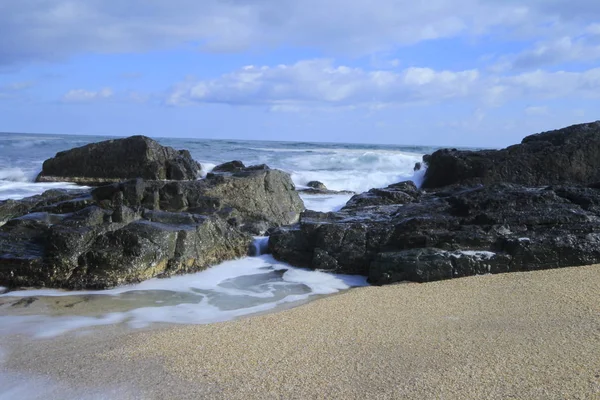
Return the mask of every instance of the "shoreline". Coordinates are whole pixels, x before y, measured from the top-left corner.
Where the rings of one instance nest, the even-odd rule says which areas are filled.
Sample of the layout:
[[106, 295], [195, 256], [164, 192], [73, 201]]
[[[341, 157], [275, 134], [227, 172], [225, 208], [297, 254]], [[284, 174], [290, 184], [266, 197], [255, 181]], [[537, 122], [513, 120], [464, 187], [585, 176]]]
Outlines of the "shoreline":
[[319, 398], [496, 399], [557, 399], [568, 398], [591, 399], [600, 397], [600, 265], [471, 277], [430, 283], [358, 288], [282, 311], [206, 325], [152, 327], [133, 332], [118, 326], [97, 328], [87, 335], [72, 333], [53, 339], [32, 340], [24, 337], [11, 337], [0, 345], [5, 361], [0, 370], [37, 376], [61, 384], [63, 399], [68, 393], [101, 392], [115, 399], [204, 398], [226, 399], [281, 398], [315, 399]]

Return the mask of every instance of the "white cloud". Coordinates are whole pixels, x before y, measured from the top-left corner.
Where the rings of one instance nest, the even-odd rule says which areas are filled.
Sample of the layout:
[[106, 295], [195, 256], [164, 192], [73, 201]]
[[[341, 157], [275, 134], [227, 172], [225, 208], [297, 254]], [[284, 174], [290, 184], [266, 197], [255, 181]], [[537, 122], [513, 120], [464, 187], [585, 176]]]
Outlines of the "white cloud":
[[299, 107], [332, 106], [360, 106], [377, 107], [415, 103], [430, 103], [452, 98], [461, 98], [469, 95], [472, 88], [478, 83], [479, 75], [478, 70], [454, 71], [437, 71], [427, 68], [408, 68], [398, 72], [385, 70], [375, 70], [371, 71], [344, 66], [337, 66], [330, 60], [303, 60], [293, 65], [263, 66], [248, 66], [212, 80], [198, 81], [187, 81], [176, 85], [166, 103], [173, 105], [192, 103], [223, 103], [237, 105], [266, 105], [276, 109], [295, 109]]
[[[188, 79], [174, 86], [165, 102], [172, 106], [192, 104], [221, 104], [251, 106], [263, 106], [275, 111], [296, 111], [307, 108], [358, 107], [374, 109], [406, 105], [425, 105], [463, 100], [487, 107], [498, 107], [514, 100], [544, 100], [557, 98], [594, 99], [600, 97], [600, 68], [577, 72], [537, 70], [513, 75], [483, 75], [477, 70], [447, 71], [413, 67], [402, 70], [368, 70], [335, 64], [330, 60], [319, 59], [302, 61], [292, 65], [264, 66], [248, 66], [213, 79], [205, 80]], [[538, 113], [542, 110], [531, 107], [526, 113]]]
[[89, 102], [111, 98], [114, 94], [111, 88], [104, 88], [97, 91], [91, 91], [80, 89], [72, 90], [66, 93], [63, 97], [63, 101], [76, 103]]
[[574, 62], [588, 62], [600, 59], [600, 24], [594, 23], [592, 24], [574, 29], [571, 35], [560, 35], [553, 38], [546, 38], [536, 43], [531, 47], [517, 54], [500, 55], [495, 64], [490, 67], [491, 72], [497, 72], [508, 71], [512, 69], [519, 69], [523, 70], [539, 68], [552, 65], [557, 65]]
[[570, 0], [532, 0], [525, 3], [515, 0], [432, 0], [421, 2], [409, 0], [379, 0], [375, 3], [368, 0], [170, 0], [133, 0], [125, 3], [120, 0], [33, 0], [29, 1], [6, 1], [0, 14], [0, 35], [12, 39], [0, 42], [0, 64], [64, 57], [83, 52], [136, 52], [194, 43], [203, 49], [213, 51], [238, 51], [249, 48], [282, 45], [315, 48], [335, 53], [340, 52], [362, 55], [431, 39], [454, 37], [460, 35], [480, 35], [496, 28], [505, 33], [516, 29], [523, 34], [534, 35], [540, 28], [569, 31], [568, 27], [598, 21], [600, 17], [600, 3], [596, 0], [578, 0], [577, 6]]

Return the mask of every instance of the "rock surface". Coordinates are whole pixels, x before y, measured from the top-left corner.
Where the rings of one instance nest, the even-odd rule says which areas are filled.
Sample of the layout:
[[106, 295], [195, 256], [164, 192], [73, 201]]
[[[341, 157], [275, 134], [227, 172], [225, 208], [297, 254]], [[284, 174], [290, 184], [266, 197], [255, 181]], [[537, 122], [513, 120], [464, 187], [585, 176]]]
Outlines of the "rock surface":
[[0, 229], [0, 285], [11, 287], [28, 286], [57, 287], [75, 289], [90, 288], [101, 289], [152, 278], [200, 270], [223, 261], [247, 255], [254, 236], [271, 228], [296, 222], [304, 207], [288, 175], [282, 171], [266, 169], [250, 169], [227, 175], [215, 175], [210, 179], [190, 181], [147, 181], [139, 179], [99, 187], [87, 193], [62, 191], [54, 191], [22, 201], [0, 204], [0, 209], [8, 220]]
[[514, 183], [530, 186], [539, 186], [557, 184], [588, 184], [600, 182], [600, 121], [597, 121], [525, 137], [521, 143], [502, 150], [462, 151], [445, 149], [437, 151], [431, 155], [424, 157], [424, 161], [428, 164], [423, 187], [428, 189], [457, 184], [469, 184]]
[[53, 158], [49, 159], [44, 162], [42, 171], [37, 178], [37, 182], [58, 182], [62, 181], [73, 182], [93, 186], [137, 178], [152, 180], [192, 180], [198, 178], [201, 168], [200, 164], [193, 160], [190, 154], [187, 150], [178, 151], [161, 145], [152, 139], [142, 136], [133, 136], [125, 139], [117, 139], [91, 144], [59, 153]]
[[327, 189], [326, 185], [319, 181], [311, 181], [306, 184], [307, 187], [320, 190], [327, 190]]
[[[406, 280], [424, 282], [479, 274], [542, 269], [594, 264], [600, 262], [600, 190], [584, 186], [558, 186], [535, 189], [513, 184], [497, 184], [488, 186], [452, 188], [435, 192], [419, 192], [409, 183], [401, 183], [394, 188], [374, 191], [359, 196], [339, 212], [323, 213], [309, 211], [303, 212], [299, 225], [277, 229], [271, 234], [270, 249], [276, 258], [297, 265], [341, 273], [368, 275], [372, 284], [387, 284]], [[390, 197], [399, 199], [397, 204], [389, 204]]]
[[356, 192], [348, 191], [344, 191], [346, 190], [341, 191], [331, 190], [326, 187], [326, 185], [319, 181], [310, 181], [305, 185], [309, 188], [303, 189], [299, 189], [298, 191], [305, 194], [316, 195], [354, 195]]

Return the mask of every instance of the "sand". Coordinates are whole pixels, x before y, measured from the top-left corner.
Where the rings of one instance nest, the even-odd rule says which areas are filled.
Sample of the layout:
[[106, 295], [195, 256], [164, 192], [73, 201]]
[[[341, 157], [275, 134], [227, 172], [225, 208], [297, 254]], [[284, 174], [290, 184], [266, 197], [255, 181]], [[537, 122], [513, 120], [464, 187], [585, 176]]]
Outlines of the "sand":
[[121, 327], [102, 328], [84, 336], [70, 334], [56, 339], [32, 342], [29, 338], [14, 337], [0, 345], [7, 351], [5, 368], [52, 379], [65, 387], [62, 393], [99, 393], [110, 399], [503, 399], [600, 399], [600, 265], [556, 270], [473, 277], [433, 283], [360, 288], [281, 312], [210, 325], [166, 327], [130, 332]]

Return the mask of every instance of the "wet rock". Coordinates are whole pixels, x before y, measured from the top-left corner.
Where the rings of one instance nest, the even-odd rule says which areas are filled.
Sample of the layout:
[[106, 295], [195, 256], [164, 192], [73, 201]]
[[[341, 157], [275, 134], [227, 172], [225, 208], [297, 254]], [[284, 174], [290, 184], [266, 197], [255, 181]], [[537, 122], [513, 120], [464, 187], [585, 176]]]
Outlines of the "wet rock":
[[178, 151], [161, 145], [157, 142], [145, 136], [133, 136], [128, 138], [110, 140], [91, 144], [59, 153], [53, 158], [46, 160], [43, 165], [43, 169], [37, 178], [37, 182], [56, 182], [65, 181], [94, 186], [136, 178], [140, 178], [152, 180], [192, 180], [198, 178], [201, 168], [200, 164], [193, 160], [190, 154], [187, 150]]
[[39, 212], [43, 211], [48, 212], [61, 213], [74, 212], [83, 208], [90, 204], [91, 197], [88, 190], [77, 190], [56, 189], [47, 191], [40, 195], [33, 196], [22, 200], [8, 200], [0, 201], [0, 226], [9, 220], [26, 214], [32, 212]]
[[88, 288], [101, 289], [148, 279], [201, 270], [217, 263], [247, 255], [254, 236], [272, 228], [296, 222], [304, 206], [288, 174], [281, 171], [257, 167], [202, 180], [180, 181], [148, 181], [137, 179], [96, 188], [89, 193], [49, 193], [13, 203], [21, 216], [10, 218], [0, 229], [0, 284], [9, 288], [23, 286], [81, 289]]
[[309, 181], [306, 186], [309, 188], [303, 189], [299, 189], [298, 191], [304, 194], [317, 195], [354, 195], [356, 192], [342, 190], [344, 191], [329, 190], [322, 182], [318, 181]]
[[[582, 186], [557, 186], [541, 188], [532, 188], [511, 184], [469, 187], [454, 187], [432, 192], [420, 192], [409, 183], [401, 183], [395, 188], [410, 196], [410, 201], [403, 203], [404, 197], [398, 197], [393, 204], [386, 203], [391, 197], [380, 196], [380, 202], [354, 202], [338, 212], [322, 213], [307, 211], [302, 214], [299, 224], [273, 230], [269, 244], [271, 251], [276, 258], [295, 265], [344, 273], [368, 275], [370, 283], [385, 284], [408, 280], [422, 282], [481, 274], [542, 269], [593, 264], [600, 262], [600, 190]], [[375, 191], [358, 199], [369, 198]]]
[[322, 182], [318, 181], [311, 181], [306, 184], [307, 187], [319, 190], [327, 190], [327, 187]]
[[305, 206], [297, 193], [289, 174], [278, 170], [262, 169], [249, 170], [245, 169], [234, 174], [214, 175], [198, 181], [175, 181], [167, 182], [135, 180], [98, 188], [93, 190], [92, 195], [97, 202], [108, 208], [123, 205], [132, 208], [143, 208], [151, 210], [160, 210], [172, 212], [189, 212], [197, 214], [218, 214], [227, 219], [235, 220], [235, 224], [242, 229], [254, 234], [262, 234], [269, 228], [296, 223]]
[[212, 172], [214, 173], [221, 172], [226, 172], [231, 173], [240, 171], [246, 168], [242, 161], [236, 160], [228, 162], [219, 165], [213, 168]]
[[372, 189], [367, 192], [353, 196], [342, 209], [347, 209], [360, 208], [368, 206], [374, 206], [392, 204], [407, 204], [418, 200], [421, 194], [414, 183], [411, 181], [406, 181], [391, 185], [382, 189]]
[[522, 143], [500, 150], [464, 151], [453, 149], [443, 149], [424, 157], [424, 161], [429, 165], [424, 178], [423, 188], [429, 189], [452, 185], [506, 183], [514, 183], [530, 186], [540, 186], [556, 184], [589, 184], [600, 181], [600, 121], [591, 123], [576, 125], [561, 129], [529, 136], [523, 139]]

